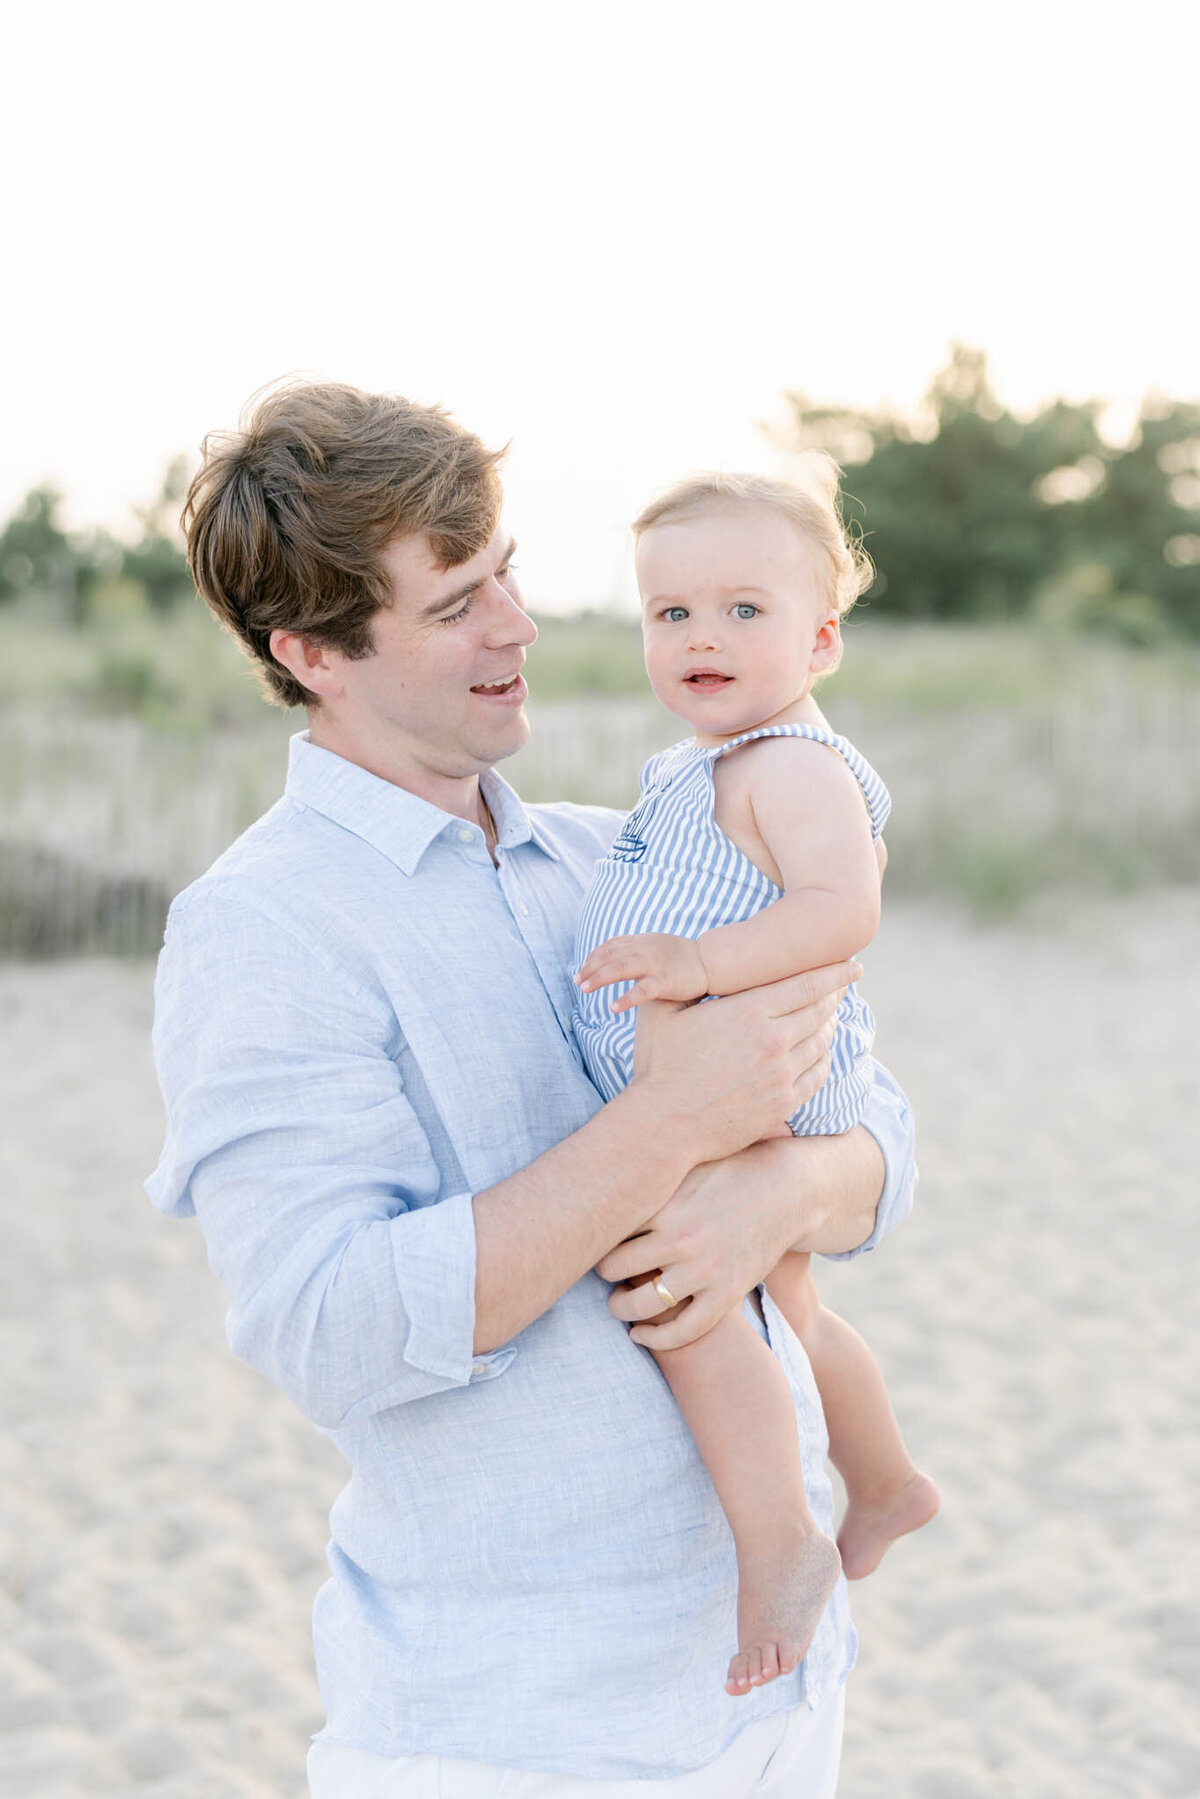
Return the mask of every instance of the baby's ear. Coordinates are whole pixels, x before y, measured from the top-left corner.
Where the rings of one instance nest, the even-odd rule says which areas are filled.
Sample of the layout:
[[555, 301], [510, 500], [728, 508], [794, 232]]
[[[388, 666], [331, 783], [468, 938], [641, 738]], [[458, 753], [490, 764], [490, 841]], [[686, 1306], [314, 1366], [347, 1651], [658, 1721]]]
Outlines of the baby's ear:
[[841, 660], [842, 642], [840, 630], [840, 615], [831, 612], [822, 623], [816, 635], [810, 660], [810, 667], [814, 673], [828, 673], [833, 671]]

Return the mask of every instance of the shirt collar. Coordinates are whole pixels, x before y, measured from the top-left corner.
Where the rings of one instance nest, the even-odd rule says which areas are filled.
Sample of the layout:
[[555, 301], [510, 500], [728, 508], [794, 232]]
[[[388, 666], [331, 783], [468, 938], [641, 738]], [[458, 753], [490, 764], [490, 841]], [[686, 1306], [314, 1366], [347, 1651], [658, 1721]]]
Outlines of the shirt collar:
[[[451, 825], [462, 825], [462, 820], [352, 762], [312, 743], [307, 730], [291, 737], [286, 792], [295, 802], [323, 815], [372, 845], [409, 876], [413, 875], [429, 845]], [[496, 826], [498, 847], [507, 850], [529, 841], [552, 860], [560, 858], [542, 829], [531, 820], [516, 792], [492, 769], [481, 774], [481, 787]]]

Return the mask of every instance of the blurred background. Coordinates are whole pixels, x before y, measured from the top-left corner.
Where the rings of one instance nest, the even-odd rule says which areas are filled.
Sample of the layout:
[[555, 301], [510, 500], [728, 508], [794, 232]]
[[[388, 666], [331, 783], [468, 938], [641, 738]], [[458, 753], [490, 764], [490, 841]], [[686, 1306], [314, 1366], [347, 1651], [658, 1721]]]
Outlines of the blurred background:
[[[886, 772], [897, 802], [889, 835], [893, 892], [956, 895], [981, 915], [1011, 913], [1056, 887], [1124, 892], [1148, 883], [1195, 881], [1200, 865], [1200, 402], [1147, 395], [1120, 441], [1104, 437], [1101, 402], [1055, 399], [1022, 416], [996, 398], [983, 350], [956, 343], [912, 413], [818, 404], [798, 392], [780, 395], [782, 421], [763, 435], [761, 458], [786, 473], [790, 450], [830, 448], [845, 464], [845, 511], [876, 561], [876, 580], [847, 624], [844, 664], [822, 693], [835, 720]], [[207, 616], [189, 580], [176, 520], [190, 465], [179, 455], [126, 538], [103, 526], [69, 530], [60, 490], [34, 485], [0, 530], [0, 769], [6, 805], [0, 933], [10, 955], [157, 948], [167, 903], [279, 794], [288, 734], [304, 720], [265, 709], [247, 662]], [[569, 587], [541, 595], [535, 546], [530, 599], [542, 633], [528, 660], [534, 738], [507, 771], [526, 797], [631, 805], [642, 761], [681, 730], [647, 692], [632, 601], [623, 588], [606, 610], [584, 607]]]
[[508, 509], [527, 603], [545, 626], [530, 668], [536, 743], [514, 772], [525, 793], [629, 803], [641, 759], [675, 728], [655, 715], [639, 668], [628, 522], [657, 488], [700, 466], [786, 471], [791, 451], [819, 444], [844, 463], [848, 510], [879, 568], [826, 699], [895, 787], [891, 882], [897, 890], [957, 892], [982, 909], [1014, 908], [1049, 882], [1124, 887], [1197, 875], [1197, 644], [1200, 640], [1200, 335], [1196, 331], [1195, 186], [1187, 140], [1193, 9], [1153, 3], [1121, 30], [1075, 5], [1016, 6], [966, 22], [955, 8], [746, 6], [610, 5], [602, 17], [534, 4], [463, 12], [461, 32], [431, 9], [313, 8], [215, 4], [202, 21], [182, 7], [69, 8], [14, 25], [19, 81], [4, 112], [12, 241], [0, 482], [0, 783], [4, 806], [0, 941], [11, 953], [154, 948], [168, 895], [194, 876], [279, 792], [288, 722], [259, 706], [251, 678], [201, 612], [182, 563], [178, 507], [205, 432], [231, 426], [254, 390], [303, 372], [444, 403], [492, 442], [509, 442]]
[[855, 1596], [864, 1638], [842, 1789], [850, 1798], [1195, 1794], [1200, 1744], [1191, 1707], [1200, 1641], [1177, 1558], [1196, 1481], [1195, 1366], [1183, 1272], [1195, 1240], [1193, 1099], [1200, 821], [1200, 333], [1196, 333], [1195, 8], [1156, 0], [1118, 17], [1066, 0], [983, 9], [616, 0], [597, 8], [210, 2], [203, 10], [121, 1], [26, 12], [8, 24], [9, 84], [0, 125], [9, 247], [0, 464], [0, 1174], [14, 1254], [3, 1268], [8, 1477], [0, 1512], [0, 1609], [10, 1626], [0, 1793], [293, 1794], [316, 1705], [305, 1639], [328, 1505], [345, 1471], [282, 1401], [227, 1358], [199, 1236], [153, 1216], [139, 1191], [162, 1128], [146, 1046], [152, 964], [169, 900], [280, 794], [293, 715], [273, 711], [190, 587], [176, 518], [201, 445], [269, 381], [305, 373], [442, 403], [508, 454], [508, 519], [540, 641], [529, 656], [533, 740], [505, 771], [525, 796], [631, 805], [642, 760], [679, 733], [645, 690], [627, 524], [655, 490], [697, 467], [786, 472], [800, 450], [825, 447], [843, 464], [847, 512], [878, 568], [821, 702], [892, 788], [887, 918], [867, 969], [884, 1053], [918, 1104], [925, 1182], [917, 1218], [875, 1263], [830, 1271], [827, 1289], [876, 1343], [920, 1453], [947, 1490], [947, 1516]]

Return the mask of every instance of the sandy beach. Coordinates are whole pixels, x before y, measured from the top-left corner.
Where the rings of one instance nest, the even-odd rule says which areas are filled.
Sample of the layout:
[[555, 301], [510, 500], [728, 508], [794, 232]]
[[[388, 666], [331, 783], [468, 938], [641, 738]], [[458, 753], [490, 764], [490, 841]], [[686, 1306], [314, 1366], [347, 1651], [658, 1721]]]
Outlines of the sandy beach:
[[[1195, 1021], [1200, 1009], [1200, 894], [1183, 889], [1073, 908], [1063, 903], [1019, 924], [979, 928], [954, 911], [893, 904], [866, 967], [882, 1053], [918, 1107], [923, 1178], [914, 1219], [875, 1256], [819, 1270], [822, 1292], [868, 1335], [886, 1370], [916, 1458], [942, 1483], [944, 1515], [852, 1593], [863, 1652], [851, 1685], [841, 1799], [1193, 1799], [1200, 1790], [1200, 1563], [1194, 1526], [1200, 1471], [1194, 1269], [1198, 1242]], [[227, 1353], [221, 1296], [196, 1227], [157, 1217], [140, 1187], [158, 1152], [162, 1117], [148, 1052], [152, 968], [146, 961], [0, 965], [0, 1340], [3, 1346], [0, 1560], [0, 1795], [23, 1799], [129, 1794], [165, 1799], [301, 1799], [306, 1738], [320, 1723], [308, 1641], [309, 1607], [322, 1577], [326, 1512], [343, 1479], [341, 1460], [284, 1399]]]

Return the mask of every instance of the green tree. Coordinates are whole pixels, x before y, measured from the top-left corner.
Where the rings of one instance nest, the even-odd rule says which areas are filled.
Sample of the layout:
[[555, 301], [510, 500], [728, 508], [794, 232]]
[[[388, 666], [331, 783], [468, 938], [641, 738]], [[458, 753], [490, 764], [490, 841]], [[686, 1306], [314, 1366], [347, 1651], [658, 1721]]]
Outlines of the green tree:
[[124, 551], [121, 574], [140, 585], [150, 608], [157, 613], [167, 612], [178, 601], [194, 591], [187, 565], [178, 519], [181, 502], [186, 491], [188, 478], [186, 457], [173, 458], [166, 471], [158, 495], [150, 505], [134, 510], [142, 528], [140, 539]]
[[62, 495], [52, 486], [47, 484], [32, 488], [0, 532], [0, 601], [11, 601], [30, 590], [61, 595], [71, 593], [74, 579], [74, 556], [69, 538], [59, 522]]
[[932, 381], [918, 418], [816, 406], [800, 394], [789, 395], [791, 446], [827, 448], [845, 467], [846, 516], [860, 526], [879, 573], [868, 598], [887, 599], [887, 612], [908, 617], [979, 618], [1020, 615], [1052, 588], [1059, 597], [1077, 591], [1077, 622], [1146, 636], [1155, 624], [1200, 633], [1200, 406], [1147, 401], [1133, 442], [1118, 449], [1106, 443], [1099, 430], [1100, 402], [1054, 402], [1024, 421], [1001, 406], [991, 389], [984, 352], [956, 344], [948, 364]]
[[1170, 627], [1200, 637], [1200, 404], [1162, 401], [1153, 397], [1144, 402], [1135, 438], [1124, 450], [1108, 455], [1105, 483], [1079, 508], [1077, 560], [1099, 563], [1106, 571], [1113, 591], [1153, 596]]
[[60, 521], [61, 493], [46, 483], [32, 489], [0, 530], [0, 604], [27, 594], [42, 596], [76, 626], [87, 621], [98, 588], [105, 581], [124, 576], [141, 588], [151, 609], [164, 612], [178, 599], [193, 592], [177, 520], [187, 477], [185, 458], [177, 458], [169, 465], [156, 499], [148, 506], [136, 510], [142, 533], [133, 545], [123, 545], [100, 527], [70, 535]]

